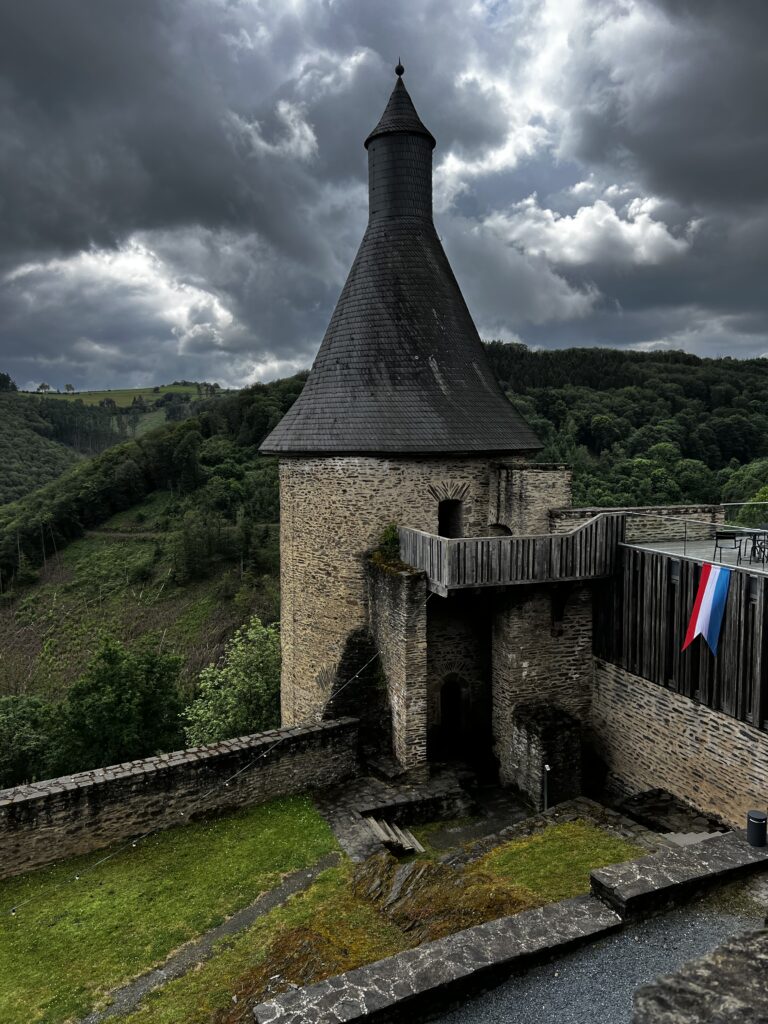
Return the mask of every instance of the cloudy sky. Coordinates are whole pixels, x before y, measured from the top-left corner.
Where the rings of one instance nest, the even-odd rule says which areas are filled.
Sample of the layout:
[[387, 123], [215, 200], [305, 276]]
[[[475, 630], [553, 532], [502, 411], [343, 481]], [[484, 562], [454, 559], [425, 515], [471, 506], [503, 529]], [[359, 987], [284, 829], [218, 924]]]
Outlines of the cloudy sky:
[[13, 0], [0, 9], [0, 366], [22, 385], [128, 386], [189, 377], [234, 385], [286, 375], [311, 363], [363, 232], [367, 214], [364, 137], [378, 119], [394, 82], [393, 65], [402, 56], [407, 85], [422, 118], [435, 136], [435, 210], [437, 227], [481, 334], [545, 347], [596, 344], [638, 348], [683, 348], [703, 355], [768, 356], [768, 2], [762, 0], [277, 0]]

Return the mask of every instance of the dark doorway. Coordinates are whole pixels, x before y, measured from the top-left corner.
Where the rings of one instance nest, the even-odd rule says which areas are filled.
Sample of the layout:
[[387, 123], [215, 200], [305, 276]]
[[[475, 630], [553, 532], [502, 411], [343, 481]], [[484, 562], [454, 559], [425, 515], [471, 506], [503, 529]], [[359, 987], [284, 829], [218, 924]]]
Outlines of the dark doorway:
[[482, 695], [476, 692], [467, 680], [458, 674], [448, 674], [441, 685], [439, 700], [439, 721], [430, 731], [428, 746], [428, 756], [430, 760], [440, 762], [457, 762], [477, 768], [485, 764], [490, 754], [490, 728]]
[[439, 502], [438, 513], [438, 534], [443, 537], [450, 538], [462, 537], [463, 519], [462, 501], [454, 499], [446, 499]]

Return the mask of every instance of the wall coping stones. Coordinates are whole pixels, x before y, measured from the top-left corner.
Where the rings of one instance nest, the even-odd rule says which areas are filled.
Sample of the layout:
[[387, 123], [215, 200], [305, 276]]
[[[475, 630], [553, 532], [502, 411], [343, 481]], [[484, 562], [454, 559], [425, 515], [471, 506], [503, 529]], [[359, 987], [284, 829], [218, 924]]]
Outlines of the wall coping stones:
[[731, 938], [706, 955], [690, 961], [674, 972], [636, 990], [633, 999], [634, 1011], [631, 1024], [699, 1024], [705, 1020], [722, 1024], [764, 1024], [768, 1019], [768, 990], [765, 983], [768, 972], [768, 930], [762, 929]]
[[613, 865], [591, 872], [591, 884], [593, 893], [615, 909], [623, 917], [631, 917], [656, 910], [672, 903], [696, 889], [768, 865], [768, 847], [758, 848], [749, 846], [742, 832], [732, 832], [724, 834], [715, 834], [695, 845], [677, 848], [666, 847], [651, 855], [636, 860]]
[[254, 1020], [260, 1024], [320, 1024], [324, 1022], [377, 1022], [400, 1019], [415, 1020], [414, 1013], [426, 1013], [497, 982], [517, 970], [576, 945], [608, 934], [621, 927], [620, 917], [594, 897], [583, 896], [554, 903], [470, 928], [305, 988], [288, 991], [253, 1008]]
[[81, 791], [106, 783], [176, 769], [181, 766], [205, 761], [212, 762], [238, 751], [258, 753], [267, 751], [277, 742], [292, 738], [316, 736], [318, 732], [342, 730], [355, 722], [353, 718], [341, 718], [301, 727], [273, 730], [223, 741], [219, 743], [166, 753], [141, 760], [124, 762], [119, 764], [0, 790], [0, 807], [41, 799], [66, 792]]

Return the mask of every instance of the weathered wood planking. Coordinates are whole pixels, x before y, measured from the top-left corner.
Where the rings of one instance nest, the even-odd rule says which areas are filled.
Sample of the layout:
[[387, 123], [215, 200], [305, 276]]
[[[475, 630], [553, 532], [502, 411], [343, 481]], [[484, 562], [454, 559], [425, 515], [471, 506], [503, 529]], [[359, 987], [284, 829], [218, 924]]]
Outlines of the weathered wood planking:
[[768, 717], [768, 643], [765, 626], [768, 577], [746, 571], [732, 571], [717, 657], [712, 655], [704, 640], [698, 637], [685, 653], [681, 649], [701, 575], [702, 562], [622, 545], [618, 575], [599, 589], [595, 598], [594, 654], [631, 672], [735, 718], [763, 728]]
[[445, 538], [406, 528], [399, 528], [401, 557], [404, 562], [426, 572], [432, 589], [441, 594], [460, 588], [550, 582], [564, 580], [592, 579], [611, 575], [614, 570], [618, 545], [624, 536], [625, 518], [623, 514], [605, 513], [590, 520], [570, 533], [523, 537], [501, 536], [474, 538]]

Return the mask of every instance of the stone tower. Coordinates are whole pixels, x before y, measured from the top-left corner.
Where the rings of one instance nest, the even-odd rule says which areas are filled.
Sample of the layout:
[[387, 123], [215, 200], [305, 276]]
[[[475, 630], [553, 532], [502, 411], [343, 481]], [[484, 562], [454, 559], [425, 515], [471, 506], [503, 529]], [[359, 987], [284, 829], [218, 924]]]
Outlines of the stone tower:
[[260, 449], [280, 457], [282, 646], [282, 718], [285, 726], [313, 721], [324, 709], [351, 638], [367, 625], [365, 557], [389, 523], [452, 536], [483, 536], [498, 519], [498, 477], [491, 468], [501, 462], [507, 475], [542, 445], [500, 390], [435, 229], [432, 216], [432, 153], [436, 141], [421, 121], [402, 80], [403, 68], [398, 64], [396, 84], [381, 119], [365, 141], [369, 171], [369, 223], [302, 394]]

